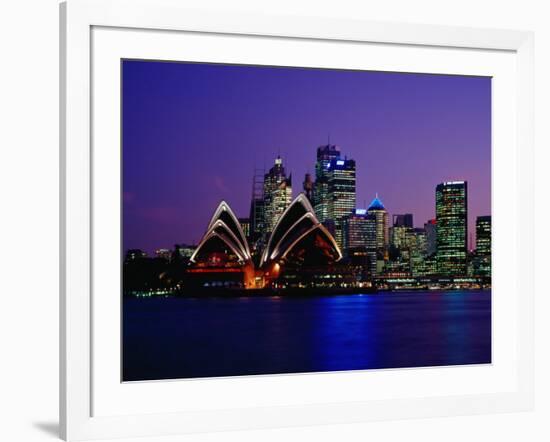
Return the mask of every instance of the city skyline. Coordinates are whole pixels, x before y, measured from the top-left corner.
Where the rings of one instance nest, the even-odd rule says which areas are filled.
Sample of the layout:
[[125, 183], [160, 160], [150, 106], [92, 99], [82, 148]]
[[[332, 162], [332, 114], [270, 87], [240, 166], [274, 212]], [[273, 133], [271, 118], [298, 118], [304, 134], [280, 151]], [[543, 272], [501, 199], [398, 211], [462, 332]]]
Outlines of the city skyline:
[[[123, 249], [141, 248], [151, 254], [154, 250], [180, 243], [197, 244], [204, 232], [204, 224], [210, 215], [211, 207], [226, 199], [241, 218], [249, 215], [254, 167], [265, 168], [261, 156], [266, 157], [265, 171], [269, 170], [279, 153], [288, 175], [293, 175], [293, 198], [303, 191], [302, 184], [306, 171], [314, 177], [316, 148], [325, 143], [312, 140], [324, 129], [330, 132], [330, 142], [339, 146], [343, 155], [357, 163], [357, 208], [366, 208], [377, 193], [390, 214], [412, 213], [417, 228], [435, 217], [434, 189], [437, 184], [447, 181], [464, 180], [469, 182], [468, 231], [475, 232], [475, 221], [478, 216], [490, 215], [490, 82], [488, 78], [261, 67], [125, 61], [123, 71], [123, 98], [124, 210]], [[332, 106], [319, 108], [314, 105], [328, 96], [334, 95]], [[263, 105], [255, 108], [261, 116], [251, 115], [258, 94], [264, 98]], [[287, 106], [274, 91], [288, 97], [289, 89], [294, 94]], [[366, 90], [371, 99], [363, 102], [350, 93], [355, 89], [362, 99]], [[248, 131], [243, 130], [242, 115], [248, 115]], [[399, 131], [379, 126], [393, 121]], [[272, 144], [283, 144], [276, 151]], [[398, 109], [389, 107], [401, 103]]]

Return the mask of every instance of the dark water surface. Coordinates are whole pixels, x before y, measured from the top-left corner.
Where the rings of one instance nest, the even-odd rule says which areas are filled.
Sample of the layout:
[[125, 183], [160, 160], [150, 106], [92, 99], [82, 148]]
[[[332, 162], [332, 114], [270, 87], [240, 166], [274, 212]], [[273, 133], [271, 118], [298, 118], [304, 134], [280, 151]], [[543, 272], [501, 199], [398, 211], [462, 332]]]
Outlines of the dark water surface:
[[408, 292], [294, 298], [272, 297], [240, 298], [153, 298], [123, 299], [123, 381], [304, 372], [491, 363], [491, 291]]

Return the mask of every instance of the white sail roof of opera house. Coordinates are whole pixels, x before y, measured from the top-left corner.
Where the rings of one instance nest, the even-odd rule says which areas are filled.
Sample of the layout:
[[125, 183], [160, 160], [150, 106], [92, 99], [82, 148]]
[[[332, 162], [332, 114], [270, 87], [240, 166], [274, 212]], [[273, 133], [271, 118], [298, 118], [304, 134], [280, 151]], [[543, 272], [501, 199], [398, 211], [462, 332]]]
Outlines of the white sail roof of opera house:
[[232, 250], [241, 262], [251, 261], [251, 256], [248, 244], [245, 235], [237, 218], [229, 205], [225, 201], [221, 201], [214, 213], [208, 225], [207, 231], [203, 236], [199, 244], [190, 259], [191, 262], [195, 262], [195, 258], [199, 255], [201, 249], [213, 239], [219, 239], [228, 247]]
[[271, 261], [283, 258], [303, 239], [312, 233], [320, 233], [332, 247], [337, 257], [336, 261], [340, 260], [342, 256], [341, 252], [336, 242], [330, 233], [318, 220], [315, 215], [314, 210], [305, 194], [303, 192], [294, 199], [281, 216], [275, 226], [262, 255], [261, 265]]

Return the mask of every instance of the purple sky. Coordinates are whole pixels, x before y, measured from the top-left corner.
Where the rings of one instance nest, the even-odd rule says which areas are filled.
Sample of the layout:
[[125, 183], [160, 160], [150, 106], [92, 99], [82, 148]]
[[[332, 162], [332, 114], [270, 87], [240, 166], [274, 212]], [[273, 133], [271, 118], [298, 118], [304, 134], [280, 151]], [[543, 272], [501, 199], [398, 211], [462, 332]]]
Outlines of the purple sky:
[[293, 196], [301, 192], [304, 173], [313, 173], [317, 147], [330, 141], [340, 147], [342, 154], [357, 161], [357, 206], [367, 206], [377, 192], [390, 214], [413, 213], [416, 227], [435, 216], [435, 186], [442, 181], [466, 179], [469, 187], [469, 227], [472, 234], [476, 216], [490, 214], [491, 81], [489, 77], [474, 77], [376, 72], [197, 64], [142, 61], [123, 61], [123, 248], [140, 248], [150, 253], [159, 248], [171, 248], [176, 243], [198, 243], [218, 202], [224, 198], [239, 216], [248, 216], [254, 168], [270, 168], [279, 151], [287, 171], [293, 174]]

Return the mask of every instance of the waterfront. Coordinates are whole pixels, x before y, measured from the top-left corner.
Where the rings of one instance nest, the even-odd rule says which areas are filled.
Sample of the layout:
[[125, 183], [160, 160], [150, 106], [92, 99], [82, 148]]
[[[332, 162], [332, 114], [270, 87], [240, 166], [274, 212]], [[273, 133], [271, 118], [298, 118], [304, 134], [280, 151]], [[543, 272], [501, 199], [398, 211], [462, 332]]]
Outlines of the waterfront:
[[180, 298], [176, 297], [124, 298], [123, 303], [123, 381], [330, 371], [491, 363], [491, 291], [465, 291], [420, 291], [309, 297]]

